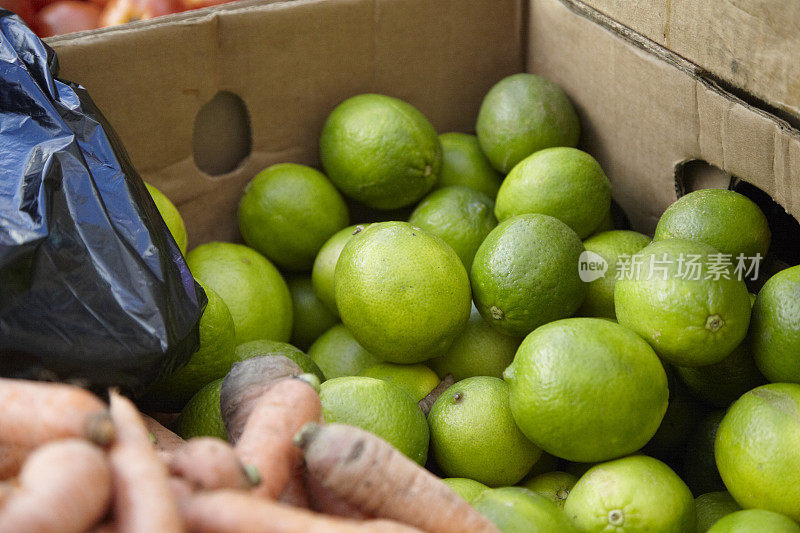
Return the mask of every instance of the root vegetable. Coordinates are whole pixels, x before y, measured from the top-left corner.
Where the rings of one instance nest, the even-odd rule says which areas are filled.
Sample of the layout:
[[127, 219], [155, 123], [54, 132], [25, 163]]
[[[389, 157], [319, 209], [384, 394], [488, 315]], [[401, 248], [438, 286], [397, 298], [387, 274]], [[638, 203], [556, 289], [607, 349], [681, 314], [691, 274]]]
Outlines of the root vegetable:
[[266, 500], [238, 491], [226, 490], [194, 495], [183, 502], [182, 512], [189, 531], [196, 533], [422, 533], [418, 529], [387, 520], [358, 521], [321, 515], [308, 510], [295, 508]]
[[452, 374], [447, 374], [434, 389], [418, 402], [418, 405], [425, 415], [427, 416], [435, 402], [440, 397], [442, 393], [455, 383]]
[[243, 466], [237, 454], [227, 442], [211, 437], [198, 437], [189, 440], [171, 456], [169, 463], [169, 470], [174, 475], [180, 476], [197, 489], [209, 490], [226, 488], [237, 489], [247, 489], [251, 487], [251, 483]]
[[111, 414], [115, 425], [117, 438], [109, 453], [113, 473], [114, 491], [114, 509], [115, 523], [120, 533], [170, 533], [183, 531], [183, 527], [175, 498], [171, 489], [167, 467], [159, 458], [152, 444], [149, 433], [140, 414], [131, 402], [114, 391], [110, 391]]
[[183, 446], [185, 442], [181, 437], [165, 427], [160, 422], [147, 415], [141, 414], [147, 429], [152, 436], [156, 450], [171, 453], [177, 450]]
[[321, 407], [318, 395], [312, 387], [301, 379], [287, 378], [276, 383], [259, 399], [254, 407], [235, 449], [245, 467], [255, 467], [261, 479], [255, 490], [256, 494], [274, 499], [279, 497], [291, 479], [294, 469], [300, 465], [300, 452], [293, 444], [293, 435], [308, 422], [318, 422], [321, 418]]
[[0, 533], [10, 533], [83, 532], [100, 521], [107, 511], [111, 498], [111, 472], [105, 456], [101, 449], [85, 441], [77, 439], [68, 439], [45, 444], [33, 451], [24, 465], [19, 476], [19, 487], [11, 492], [0, 509]]
[[323, 487], [367, 513], [412, 525], [431, 533], [498, 532], [495, 526], [438, 478], [408, 458], [384, 440], [362, 429], [341, 424], [307, 424], [296, 437], [296, 443], [303, 449], [306, 467], [310, 474], [316, 476]]
[[371, 517], [350, 503], [323, 487], [316, 477], [307, 472], [305, 474], [305, 484], [312, 510], [325, 514], [347, 518], [358, 519], [363, 520]]
[[286, 486], [282, 492], [278, 500], [281, 503], [307, 509], [311, 508], [310, 498], [304, 482], [302, 470], [299, 463], [292, 473]]
[[248, 359], [234, 364], [231, 370], [225, 377], [221, 386], [220, 403], [222, 416], [228, 435], [228, 441], [235, 445], [242, 433], [250, 414], [261, 397], [273, 384], [282, 379], [303, 374], [302, 370], [295, 362], [284, 356], [262, 356]]
[[73, 437], [86, 438], [99, 445], [103, 446], [111, 442], [114, 436], [114, 428], [105, 405], [101, 400], [86, 390], [70, 385], [0, 378], [0, 443], [20, 445], [32, 448], [49, 441]]
[[0, 444], [0, 480], [4, 480], [16, 476], [20, 471], [25, 460], [31, 451], [29, 447], [9, 444]]

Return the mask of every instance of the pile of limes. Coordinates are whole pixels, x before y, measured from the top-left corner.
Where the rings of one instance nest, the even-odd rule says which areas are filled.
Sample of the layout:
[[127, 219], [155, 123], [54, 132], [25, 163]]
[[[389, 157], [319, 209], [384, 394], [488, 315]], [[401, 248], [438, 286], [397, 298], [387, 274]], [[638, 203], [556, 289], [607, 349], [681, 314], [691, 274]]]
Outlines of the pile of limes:
[[[595, 158], [576, 148], [581, 133], [578, 115], [561, 87], [536, 75], [518, 74], [499, 81], [483, 99], [473, 134], [440, 134], [418, 109], [396, 98], [375, 94], [356, 95], [333, 109], [320, 135], [321, 170], [293, 163], [274, 164], [253, 178], [244, 191], [237, 215], [244, 244], [213, 242], [195, 246], [185, 258], [210, 299], [200, 323], [200, 348], [187, 365], [153, 385], [147, 400], [183, 412], [177, 424], [182, 435], [224, 435], [219, 412], [219, 381], [236, 361], [259, 355], [285, 355], [322, 379], [320, 394], [325, 421], [355, 424], [379, 435], [434, 472], [505, 532], [640, 532], [745, 531], [800, 532], [800, 265], [783, 269], [764, 282], [771, 235], [766, 217], [752, 200], [732, 190], [710, 189], [687, 193], [665, 211], [652, 237], [619, 227], [624, 216], [612, 202], [612, 184]], [[176, 208], [159, 192], [152, 193], [177, 242], [185, 248], [187, 234]]]

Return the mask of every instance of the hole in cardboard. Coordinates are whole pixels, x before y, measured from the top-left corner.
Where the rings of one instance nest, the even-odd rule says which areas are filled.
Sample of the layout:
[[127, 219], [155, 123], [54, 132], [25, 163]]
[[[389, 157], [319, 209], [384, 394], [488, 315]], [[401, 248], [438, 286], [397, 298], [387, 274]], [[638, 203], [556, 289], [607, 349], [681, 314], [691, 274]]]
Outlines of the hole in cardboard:
[[675, 179], [677, 196], [679, 197], [696, 190], [708, 188], [719, 188], [732, 189], [746, 196], [756, 203], [766, 215], [772, 234], [772, 240], [767, 260], [764, 264], [765, 270], [760, 277], [763, 282], [771, 275], [783, 268], [800, 264], [800, 223], [766, 193], [759, 188], [716, 167], [702, 160], [691, 160], [682, 163], [677, 167]]
[[732, 181], [731, 175], [721, 169], [702, 160], [690, 160], [679, 164], [676, 170], [676, 191], [678, 197], [700, 189], [715, 188], [719, 188], [726, 189], [730, 188]]
[[771, 244], [769, 254], [775, 260], [775, 264], [766, 266], [772, 270], [776, 271], [789, 266], [800, 264], [800, 223], [779, 204], [774, 201], [769, 195], [756, 186], [742, 180], [735, 180], [733, 189], [749, 198], [757, 204], [766, 215], [772, 235]]
[[205, 173], [212, 176], [217, 176], [231, 172], [241, 165], [244, 160], [250, 155], [252, 147], [252, 137], [249, 113], [243, 100], [232, 92], [220, 91], [201, 108], [195, 120], [193, 135], [193, 155], [196, 166]]

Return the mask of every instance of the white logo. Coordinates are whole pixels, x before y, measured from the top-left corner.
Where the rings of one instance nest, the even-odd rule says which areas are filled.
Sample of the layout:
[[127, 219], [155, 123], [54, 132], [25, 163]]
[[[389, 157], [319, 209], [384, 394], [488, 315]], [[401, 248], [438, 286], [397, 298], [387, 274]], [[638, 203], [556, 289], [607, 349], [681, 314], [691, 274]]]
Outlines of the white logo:
[[608, 263], [601, 255], [587, 250], [582, 252], [579, 258], [579, 263], [578, 267], [580, 279], [584, 282], [591, 282], [603, 277], [608, 269]]

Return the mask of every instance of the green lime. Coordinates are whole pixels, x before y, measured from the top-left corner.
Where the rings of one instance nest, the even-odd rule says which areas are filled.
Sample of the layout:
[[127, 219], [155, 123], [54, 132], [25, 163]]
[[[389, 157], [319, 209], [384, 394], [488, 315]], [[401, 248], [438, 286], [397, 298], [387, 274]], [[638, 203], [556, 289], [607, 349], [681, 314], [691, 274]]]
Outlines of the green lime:
[[727, 407], [747, 391], [765, 383], [765, 380], [756, 366], [749, 343], [745, 340], [727, 356], [719, 362], [710, 365], [698, 367], [676, 367], [677, 372], [687, 387], [695, 396], [704, 401], [719, 407]]
[[382, 361], [362, 347], [345, 326], [340, 323], [331, 328], [317, 339], [308, 350], [308, 354], [320, 368], [326, 379], [357, 375], [363, 370], [378, 364]]
[[572, 533], [576, 530], [562, 510], [545, 498], [527, 489], [520, 487], [503, 487], [484, 491], [472, 502], [474, 507], [496, 525], [502, 533]]
[[454, 251], [441, 239], [404, 222], [373, 223], [363, 231], [353, 236], [345, 246], [337, 263], [335, 275], [335, 294], [342, 321], [359, 343], [372, 353], [387, 361], [406, 364], [420, 362], [442, 354], [460, 332], [469, 317], [471, 302], [469, 279], [463, 265]]
[[611, 185], [599, 164], [592, 156], [575, 148], [565, 147], [555, 147], [538, 151], [527, 157], [513, 168], [503, 182], [496, 198], [495, 214], [500, 222], [518, 214], [533, 213], [546, 214], [561, 220], [577, 233], [580, 238], [585, 238], [592, 234], [609, 213], [611, 198]]
[[509, 407], [509, 387], [500, 379], [492, 377], [472, 377], [458, 382], [443, 392], [431, 409], [428, 418], [431, 434], [431, 443], [435, 459], [443, 472], [449, 476], [473, 479], [489, 486], [513, 485], [522, 479], [540, 457], [541, 451], [526, 438], [516, 426]]
[[725, 486], [737, 502], [745, 508], [760, 508], [784, 514], [800, 522], [800, 416], [800, 385], [791, 383], [772, 383], [754, 389], [746, 393], [731, 406], [722, 421], [717, 432], [715, 444], [716, 463]]
[[227, 440], [227, 433], [222, 419], [220, 403], [220, 392], [222, 384], [222, 377], [205, 385], [192, 397], [182, 410], [177, 422], [177, 433], [184, 439], [202, 436], [209, 436]]
[[525, 482], [523, 486], [528, 489], [546, 498], [562, 508], [572, 488], [578, 480], [578, 477], [566, 472], [554, 471], [541, 474]]
[[600, 265], [607, 265], [605, 271], [599, 276], [589, 282], [586, 297], [577, 314], [581, 316], [590, 316], [613, 319], [617, 319], [614, 304], [614, 288], [616, 280], [617, 266], [620, 261], [629, 260], [631, 256], [640, 251], [651, 242], [650, 238], [640, 233], [624, 230], [614, 230], [594, 234], [583, 242], [586, 252], [586, 261], [582, 262], [581, 266], [595, 262]]
[[287, 279], [287, 284], [291, 294], [293, 306], [293, 324], [290, 342], [302, 349], [307, 349], [320, 335], [339, 322], [338, 317], [332, 314], [316, 295], [313, 288], [311, 279], [308, 275], [291, 277]]
[[284, 356], [288, 358], [298, 365], [305, 373], [310, 373], [315, 375], [323, 382], [325, 377], [312, 358], [301, 350], [291, 344], [265, 339], [260, 339], [238, 345], [235, 349], [235, 361], [242, 361], [253, 357], [268, 356]]
[[709, 533], [800, 533], [800, 525], [786, 516], [782, 514], [760, 509], [749, 509], [733, 512], [720, 519], [709, 529]]
[[720, 491], [718, 492], [709, 492], [698, 496], [695, 500], [697, 533], [704, 533], [721, 518], [734, 512], [741, 510], [741, 508], [727, 491]]
[[492, 167], [490, 162], [481, 149], [476, 136], [462, 133], [443, 133], [439, 137], [442, 146], [443, 158], [439, 181], [435, 187], [464, 186], [482, 193], [491, 199], [494, 199], [500, 186], [503, 176]]
[[415, 402], [419, 402], [433, 390], [440, 382], [439, 377], [430, 369], [426, 366], [421, 364], [404, 365], [392, 363], [380, 363], [360, 371], [359, 375], [383, 380], [393, 384], [403, 390], [413, 398]]
[[462, 478], [445, 478], [441, 480], [450, 487], [455, 492], [461, 496], [465, 500], [470, 503], [476, 499], [483, 491], [490, 488], [485, 485], [472, 479]]
[[654, 236], [654, 241], [676, 238], [701, 242], [709, 245], [722, 253], [731, 255], [734, 262], [741, 253], [747, 258], [754, 257], [758, 254], [763, 258], [766, 254], [770, 244], [771, 236], [766, 217], [757, 205], [748, 198], [734, 191], [721, 189], [702, 189], [685, 195], [668, 207], [659, 220]]
[[347, 227], [334, 234], [322, 247], [316, 257], [312, 270], [312, 285], [318, 298], [332, 314], [339, 318], [339, 313], [335, 303], [334, 281], [335, 268], [342, 250], [352, 236], [364, 230], [370, 224], [359, 224]]
[[593, 318], [570, 318], [543, 325], [525, 338], [503, 378], [509, 383], [511, 410], [518, 426], [529, 439], [547, 452], [570, 461], [590, 462], [606, 460], [632, 453], [647, 443], [656, 432], [667, 408], [668, 391], [665, 370], [650, 346], [631, 331], [611, 321]]
[[621, 274], [615, 285], [615, 305], [617, 318], [620, 324], [630, 328], [650, 343], [663, 359], [680, 366], [702, 366], [719, 362], [732, 352], [742, 341], [746, 335], [750, 317], [750, 298], [745, 283], [736, 276], [728, 261], [707, 244], [677, 239], [669, 239], [654, 242], [632, 257], [629, 272]]
[[409, 395], [391, 383], [375, 378], [357, 376], [336, 378], [323, 382], [320, 388], [320, 396], [323, 418], [326, 423], [342, 423], [356, 426], [376, 434], [394, 446], [400, 451], [421, 465], [426, 463], [429, 441], [429, 431], [425, 416], [416, 403]]
[[285, 282], [278, 270], [264, 256], [244, 245], [222, 242], [210, 242], [197, 247], [187, 254], [187, 263], [194, 277], [218, 293], [228, 307], [233, 319], [238, 344], [263, 338], [281, 341], [289, 341], [292, 325], [292, 306], [291, 295]]
[[750, 333], [750, 337], [757, 366], [770, 381], [800, 383], [800, 265], [780, 271], [770, 278], [759, 292], [753, 310], [753, 319]]
[[603, 532], [616, 531], [628, 533], [650, 532], [669, 533], [685, 533], [694, 531], [696, 518], [694, 499], [687, 486], [667, 465], [651, 457], [640, 455], [635, 455], [593, 466], [575, 485], [567, 498], [564, 510], [582, 532]]
[[689, 438], [686, 446], [682, 473], [682, 477], [694, 494], [702, 494], [708, 492], [725, 490], [725, 486], [718, 472], [714, 454], [714, 445], [718, 427], [725, 414], [725, 410], [717, 410], [706, 414], [702, 419], [693, 433]]
[[165, 222], [178, 247], [182, 254], [186, 254], [188, 242], [188, 237], [184, 222], [177, 208], [162, 192], [152, 185], [145, 183], [146, 187], [152, 198], [158, 210]]
[[578, 117], [566, 94], [558, 85], [537, 75], [520, 73], [505, 78], [492, 87], [483, 99], [477, 119], [476, 132], [481, 148], [496, 169], [506, 174], [518, 163], [530, 154], [549, 147], [567, 146], [572, 147], [577, 145], [580, 134], [580, 125]]
[[216, 379], [224, 377], [230, 369], [234, 361], [235, 335], [234, 323], [230, 313], [222, 298], [210, 288], [203, 286], [208, 302], [199, 322], [199, 349], [191, 355], [190, 359], [184, 366], [153, 384], [147, 394], [148, 399], [172, 408], [181, 408], [206, 384]]
[[520, 343], [520, 339], [501, 332], [489, 325], [482, 317], [476, 307], [472, 306], [470, 317], [465, 327], [442, 356], [429, 360], [426, 364], [436, 372], [441, 379], [450, 374], [457, 381], [476, 376], [489, 376], [501, 378], [504, 370], [511, 363]]
[[409, 218], [409, 223], [439, 237], [453, 248], [464, 265], [465, 269], [469, 272], [475, 254], [484, 239], [498, 224], [493, 212], [494, 202], [484, 194], [462, 186], [452, 186], [434, 191], [420, 202]]
[[516, 336], [523, 337], [541, 325], [554, 320], [571, 316], [581, 304], [586, 294], [586, 284], [580, 280], [577, 265], [584, 248], [576, 233], [562, 222], [550, 216], [539, 214], [527, 214], [514, 217], [499, 224], [486, 238], [476, 254], [471, 271], [472, 287], [476, 306], [486, 321], [501, 331]]
[[297, 271], [310, 270], [318, 251], [329, 238], [348, 224], [348, 212], [346, 204], [337, 190], [322, 173], [309, 167], [291, 163], [284, 163], [271, 166], [258, 174], [247, 185], [238, 209], [239, 228], [245, 242], [282, 268]]
[[669, 393], [667, 410], [656, 433], [645, 446], [641, 452], [671, 464], [681, 459], [685, 452], [685, 445], [687, 438], [694, 433], [696, 427], [700, 421], [701, 413], [700, 408], [683, 385], [672, 367], [664, 364], [666, 372]]
[[382, 209], [393, 209], [412, 204], [424, 196], [436, 184], [442, 164], [442, 149], [435, 129], [420, 111], [402, 100], [380, 94], [363, 94], [348, 99], [337, 106], [324, 123], [320, 141], [321, 161], [329, 177], [344, 194], [369, 206]]

